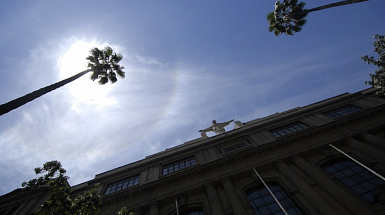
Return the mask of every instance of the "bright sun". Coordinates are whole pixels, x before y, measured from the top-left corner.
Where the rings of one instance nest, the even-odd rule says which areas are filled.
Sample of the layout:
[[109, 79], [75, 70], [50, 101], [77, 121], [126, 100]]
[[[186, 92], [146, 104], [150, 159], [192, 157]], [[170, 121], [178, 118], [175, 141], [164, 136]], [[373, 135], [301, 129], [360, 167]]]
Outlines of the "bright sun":
[[[89, 106], [96, 106], [96, 108], [100, 108], [111, 105], [115, 104], [117, 102], [112, 98], [108, 98], [108, 93], [111, 89], [112, 86], [110, 84], [100, 85], [97, 82], [97, 80], [93, 81], [90, 78], [90, 74], [85, 74], [85, 75], [76, 80], [69, 84], [68, 83], [70, 95], [73, 97], [72, 108], [77, 111], [81, 111]], [[89, 51], [95, 47], [100, 48], [104, 48], [105, 45], [101, 45], [94, 42], [75, 41], [60, 60], [60, 75], [61, 79], [67, 78], [87, 69], [87, 63], [86, 57], [89, 56]]]

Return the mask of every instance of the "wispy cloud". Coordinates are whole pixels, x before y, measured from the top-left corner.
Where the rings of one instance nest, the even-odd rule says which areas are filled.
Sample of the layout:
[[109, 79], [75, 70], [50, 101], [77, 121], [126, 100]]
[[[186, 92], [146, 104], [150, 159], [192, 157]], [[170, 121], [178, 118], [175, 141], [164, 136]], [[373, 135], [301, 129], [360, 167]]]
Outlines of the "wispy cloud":
[[[233, 119], [247, 121], [313, 102], [348, 91], [352, 92], [364, 88], [363, 82], [372, 68], [360, 62], [360, 55], [370, 54], [372, 43], [370, 36], [380, 30], [382, 1], [364, 3], [372, 10], [364, 16], [353, 15], [356, 7], [346, 8], [345, 19], [338, 22], [344, 28], [333, 28], [323, 23], [328, 21], [314, 16], [301, 33], [293, 37], [275, 37], [267, 31], [266, 13], [274, 8], [271, 2], [262, 4], [251, 1], [234, 5], [231, 1], [225, 2], [218, 7], [217, 3], [209, 1], [203, 3], [176, 1], [171, 4], [137, 2], [104, 4], [106, 11], [95, 20], [93, 15], [98, 6], [85, 1], [80, 3], [47, 4], [43, 1], [20, 5], [9, 0], [0, 16], [2, 31], [0, 38], [0, 49], [4, 55], [0, 60], [0, 72], [2, 76], [0, 102], [4, 103], [37, 89], [61, 80], [85, 69], [85, 63], [76, 63], [79, 59], [84, 60], [87, 50], [75, 49], [66, 56], [67, 51], [77, 42], [81, 45], [97, 45], [101, 48], [108, 44], [117, 52], [123, 54], [122, 65], [126, 67], [126, 78], [112, 85], [100, 86], [85, 76], [28, 104], [1, 117], [0, 130], [0, 195], [20, 186], [20, 182], [33, 178], [33, 168], [42, 165], [45, 161], [56, 159], [61, 161], [71, 177], [71, 185], [93, 178], [95, 174], [141, 159], [148, 155], [199, 137], [198, 130], [209, 126], [212, 120], [223, 121]], [[63, 61], [71, 62], [66, 64], [69, 68], [63, 68]], [[329, 17], [329, 21], [339, 17]]]

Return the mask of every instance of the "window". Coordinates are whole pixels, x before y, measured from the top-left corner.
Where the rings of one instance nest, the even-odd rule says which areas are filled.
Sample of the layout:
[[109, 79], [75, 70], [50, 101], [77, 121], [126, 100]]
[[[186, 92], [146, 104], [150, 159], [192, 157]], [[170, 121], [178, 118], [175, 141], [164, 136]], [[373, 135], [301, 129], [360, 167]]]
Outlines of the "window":
[[222, 151], [226, 153], [240, 149], [247, 146], [245, 142], [239, 142], [241, 143], [237, 143], [226, 147], [223, 147]]
[[358, 111], [362, 109], [360, 108], [355, 106], [349, 105], [345, 105], [345, 106], [338, 108], [332, 110], [327, 112], [323, 113], [323, 115], [327, 116], [333, 119], [334, 119], [350, 114]]
[[120, 190], [126, 189], [126, 188], [134, 186], [139, 184], [139, 175], [137, 175], [135, 176], [121, 181], [108, 185], [108, 186], [104, 194], [105, 195], [116, 192]]
[[185, 213], [182, 212], [181, 215], [205, 215], [203, 211], [193, 211]]
[[187, 168], [196, 164], [196, 161], [194, 156], [192, 156], [185, 159], [174, 162], [163, 166], [162, 171], [162, 175], [166, 175], [183, 169]]
[[191, 208], [193, 209], [189, 209], [180, 211], [180, 213], [178, 214], [183, 215], [205, 215], [203, 209], [201, 208]]
[[[261, 215], [279, 215], [284, 214], [282, 210], [268, 191], [265, 187], [261, 187], [250, 192], [249, 192], [247, 196], [256, 214]], [[300, 215], [302, 214], [296, 206], [281, 188], [280, 186], [274, 185], [269, 185], [269, 187], [272, 192], [278, 200], [287, 213], [291, 215]]]
[[274, 129], [270, 130], [270, 131], [274, 136], [278, 138], [279, 137], [285, 136], [285, 135], [293, 133], [304, 129], [308, 128], [308, 126], [300, 122], [296, 122]]
[[[184, 209], [179, 208], [179, 211], [178, 211], [180, 215], [205, 215], [204, 211], [202, 207], [190, 207], [192, 208], [188, 207], [190, 208], [182, 208]], [[171, 215], [175, 215], [177, 214], [176, 212]]]
[[375, 199], [374, 196], [376, 189], [378, 185], [385, 184], [385, 182], [373, 174], [354, 162], [349, 160], [347, 160], [340, 162], [334, 162], [330, 164], [323, 166], [323, 169], [334, 176], [338, 180], [358, 194], [362, 198], [371, 204], [375, 203]]

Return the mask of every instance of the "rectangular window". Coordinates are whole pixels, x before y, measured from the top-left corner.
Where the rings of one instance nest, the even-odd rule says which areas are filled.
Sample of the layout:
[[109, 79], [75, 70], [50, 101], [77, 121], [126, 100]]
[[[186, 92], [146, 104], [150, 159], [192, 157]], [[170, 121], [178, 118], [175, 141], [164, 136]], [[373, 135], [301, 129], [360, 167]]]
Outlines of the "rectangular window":
[[121, 181], [119, 181], [115, 183], [109, 184], [104, 194], [105, 195], [116, 192], [123, 189], [134, 186], [139, 184], [139, 175], [136, 175], [136, 176], [125, 179]]
[[361, 108], [351, 105], [347, 105], [340, 107], [327, 112], [323, 113], [323, 115], [327, 116], [333, 119], [334, 119], [347, 115], [351, 114], [360, 110], [361, 110]]
[[281, 127], [270, 130], [270, 131], [274, 136], [278, 138], [301, 130], [308, 128], [308, 126], [300, 122], [295, 122]]
[[196, 161], [194, 156], [191, 156], [191, 157], [171, 163], [168, 164], [163, 166], [162, 169], [162, 175], [166, 175], [177, 171], [182, 170], [188, 167], [192, 166], [196, 164]]

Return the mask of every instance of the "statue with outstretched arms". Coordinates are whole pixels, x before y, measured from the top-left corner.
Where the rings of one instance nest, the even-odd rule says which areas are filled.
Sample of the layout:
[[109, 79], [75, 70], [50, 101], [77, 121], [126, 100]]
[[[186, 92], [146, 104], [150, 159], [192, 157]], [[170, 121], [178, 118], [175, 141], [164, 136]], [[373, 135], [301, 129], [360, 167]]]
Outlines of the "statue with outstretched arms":
[[207, 132], [212, 131], [216, 133], [216, 134], [220, 134], [225, 132], [225, 131], [224, 127], [228, 125], [233, 121], [234, 121], [234, 119], [226, 122], [220, 123], [216, 123], [216, 122], [214, 119], [212, 122], [213, 125], [205, 129], [201, 130], [198, 131], [200, 132]]

